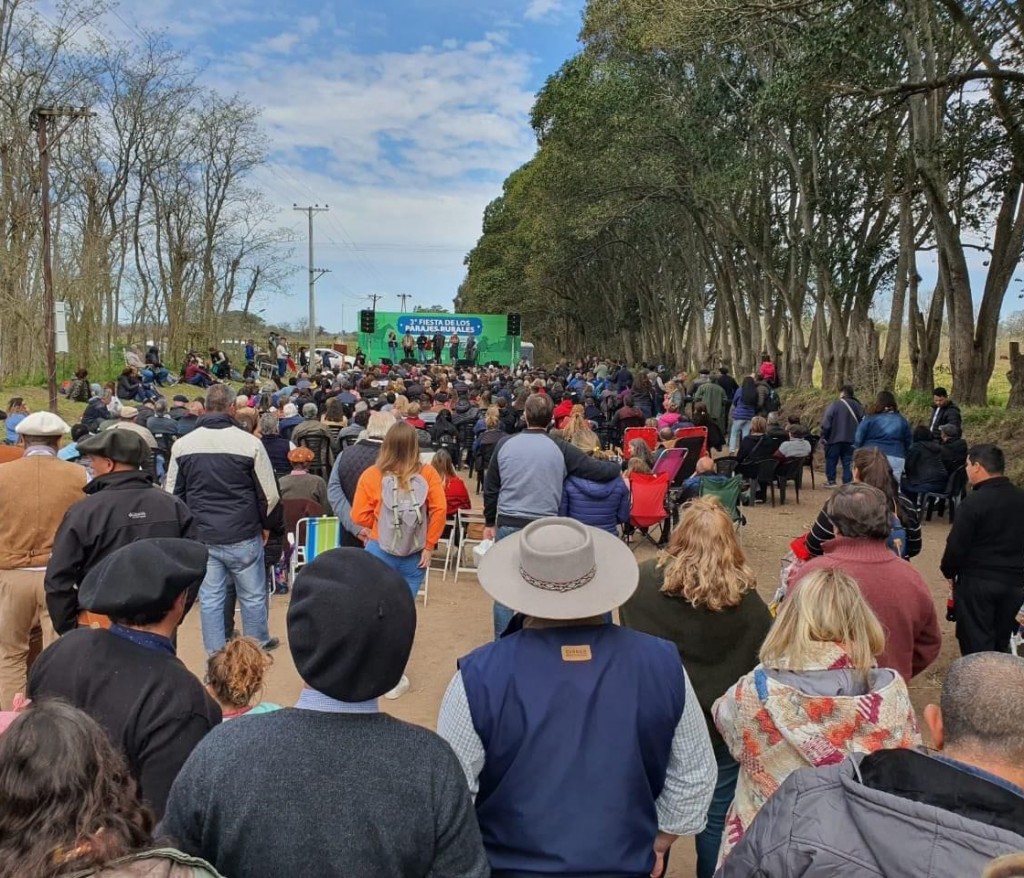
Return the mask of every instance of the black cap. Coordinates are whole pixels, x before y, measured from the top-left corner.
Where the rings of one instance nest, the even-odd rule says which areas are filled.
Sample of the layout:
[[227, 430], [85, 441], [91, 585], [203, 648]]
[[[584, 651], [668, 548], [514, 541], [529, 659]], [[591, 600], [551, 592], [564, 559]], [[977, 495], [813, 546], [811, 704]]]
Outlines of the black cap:
[[398, 684], [407, 664], [412, 647], [416, 625], [415, 603], [405, 579], [385, 563], [361, 549], [339, 548], [321, 554], [301, 569], [295, 580], [287, 621], [290, 650], [298, 673], [309, 686], [330, 697], [347, 702], [360, 702], [380, 697]]
[[78, 602], [84, 609], [116, 618], [126, 618], [144, 613], [168, 611], [182, 592], [198, 588], [206, 573], [208, 552], [203, 544], [193, 540], [170, 538], [156, 538], [139, 540], [112, 552], [89, 571], [79, 589]]
[[132, 430], [120, 429], [109, 429], [80, 440], [76, 445], [81, 456], [97, 455], [119, 463], [140, 467], [146, 462], [149, 456], [149, 449], [144, 439], [137, 433]]
[[172, 396], [172, 401], [177, 402], [185, 402], [185, 403], [189, 402], [189, 398], [187, 396], [180, 394]]

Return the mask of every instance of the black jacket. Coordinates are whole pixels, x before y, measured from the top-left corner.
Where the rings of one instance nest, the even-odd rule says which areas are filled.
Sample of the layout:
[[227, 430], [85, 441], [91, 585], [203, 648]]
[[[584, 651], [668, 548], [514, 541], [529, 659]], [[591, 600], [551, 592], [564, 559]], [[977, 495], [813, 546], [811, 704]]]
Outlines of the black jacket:
[[905, 463], [904, 480], [912, 486], [920, 486], [933, 484], [945, 486], [948, 476], [943, 460], [943, 454], [940, 444], [934, 440], [925, 442], [914, 442], [909, 449]]
[[944, 465], [948, 474], [952, 473], [967, 463], [968, 447], [966, 440], [960, 438], [945, 441], [941, 443], [941, 454]]
[[964, 574], [981, 579], [1016, 585], [1024, 584], [1024, 542], [1020, 534], [1020, 524], [1024, 519], [1024, 492], [1004, 477], [996, 477], [978, 484], [957, 508], [955, 521], [949, 533], [941, 564], [941, 572], [948, 580]]
[[60, 697], [87, 713], [105, 729], [114, 745], [125, 754], [132, 776], [138, 781], [140, 798], [150, 805], [158, 817], [162, 816], [173, 781], [197, 743], [221, 721], [221, 709], [205, 691], [200, 682], [174, 654], [141, 646], [107, 630], [81, 629], [65, 635], [40, 655], [30, 671], [27, 694], [32, 698]]
[[932, 417], [930, 422], [930, 426], [934, 436], [939, 437], [939, 427], [946, 425], [952, 425], [962, 432], [962, 420], [961, 413], [957, 405], [951, 401], [947, 405], [940, 407], [935, 405], [932, 410]]
[[61, 635], [77, 627], [78, 610], [77, 589], [89, 570], [108, 554], [138, 540], [164, 537], [198, 539], [198, 533], [191, 513], [180, 500], [156, 487], [148, 473], [133, 471], [112, 473], [95, 479], [84, 488], [85, 498], [70, 507], [57, 531], [44, 582], [47, 605], [55, 630]]

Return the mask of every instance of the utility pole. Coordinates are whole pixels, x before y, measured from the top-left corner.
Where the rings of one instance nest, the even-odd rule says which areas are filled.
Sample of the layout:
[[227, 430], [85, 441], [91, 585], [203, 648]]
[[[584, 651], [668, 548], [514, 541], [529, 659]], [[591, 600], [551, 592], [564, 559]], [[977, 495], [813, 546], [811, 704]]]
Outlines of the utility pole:
[[372, 300], [372, 310], [375, 314], [378, 300], [383, 298], [383, 294], [368, 294], [366, 297]]
[[[52, 272], [52, 248], [50, 222], [50, 183], [49, 172], [50, 150], [76, 121], [93, 115], [87, 108], [75, 107], [39, 106], [30, 113], [29, 124], [36, 132], [40, 166], [40, 174], [44, 303], [44, 326], [46, 367], [49, 411], [57, 413], [57, 383], [55, 321], [55, 302]], [[68, 119], [63, 127], [51, 135], [50, 126], [60, 118]]]
[[398, 294], [401, 301], [401, 312], [404, 313], [406, 312], [406, 307], [407, 301], [410, 297], [410, 294], [406, 294]]
[[302, 207], [293, 204], [293, 209], [307, 213], [308, 217], [308, 282], [309, 286], [308, 319], [308, 353], [310, 368], [315, 360], [314, 351], [316, 347], [317, 324], [316, 317], [315, 286], [317, 279], [330, 270], [324, 269], [314, 269], [314, 214], [320, 212], [326, 212], [330, 209], [328, 205], [321, 206], [317, 205]]

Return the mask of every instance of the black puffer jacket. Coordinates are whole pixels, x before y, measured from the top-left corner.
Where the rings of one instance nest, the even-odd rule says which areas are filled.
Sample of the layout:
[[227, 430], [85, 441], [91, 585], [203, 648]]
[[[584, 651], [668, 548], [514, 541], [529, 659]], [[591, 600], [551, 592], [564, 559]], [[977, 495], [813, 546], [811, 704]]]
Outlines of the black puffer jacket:
[[91, 568], [111, 552], [141, 539], [164, 538], [199, 538], [193, 516], [180, 500], [156, 487], [149, 474], [141, 471], [112, 473], [95, 479], [84, 488], [85, 498], [69, 508], [57, 532], [45, 579], [47, 605], [56, 631], [61, 634], [76, 627], [78, 614], [77, 587]]

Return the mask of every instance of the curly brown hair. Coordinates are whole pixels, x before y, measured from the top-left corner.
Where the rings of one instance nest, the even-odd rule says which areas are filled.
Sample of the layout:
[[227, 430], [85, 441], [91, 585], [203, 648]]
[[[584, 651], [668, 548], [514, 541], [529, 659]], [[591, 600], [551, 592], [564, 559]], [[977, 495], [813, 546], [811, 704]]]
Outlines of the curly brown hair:
[[34, 702], [0, 737], [0, 878], [51, 878], [100, 867], [129, 853], [149, 847], [155, 816], [138, 800], [136, 783], [129, 772], [127, 764], [98, 723], [82, 711], [63, 702], [54, 700]]
[[261, 690], [266, 672], [274, 660], [264, 651], [256, 640], [250, 637], [239, 637], [232, 640], [208, 659], [207, 684], [215, 698], [224, 706], [240, 708], [248, 707]]

